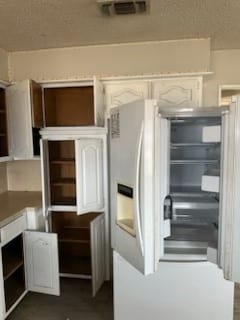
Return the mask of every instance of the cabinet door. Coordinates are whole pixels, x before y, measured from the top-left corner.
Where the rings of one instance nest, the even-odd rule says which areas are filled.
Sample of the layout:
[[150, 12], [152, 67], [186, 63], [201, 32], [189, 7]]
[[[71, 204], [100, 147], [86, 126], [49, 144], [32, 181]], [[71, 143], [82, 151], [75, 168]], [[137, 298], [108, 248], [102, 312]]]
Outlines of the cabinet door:
[[190, 78], [186, 79], [182, 78], [177, 78], [173, 79], [164, 79], [152, 82], [152, 99], [158, 100], [159, 106], [169, 107], [173, 106], [192, 107], [197, 107], [201, 106], [202, 88], [202, 78]]
[[104, 102], [104, 90], [102, 82], [96, 77], [94, 77], [94, 109], [95, 117], [94, 115], [95, 121], [95, 125], [100, 126], [104, 126], [104, 113], [105, 109]]
[[223, 270], [225, 279], [240, 283], [240, 252], [239, 248], [240, 240], [240, 210], [239, 212], [240, 204], [240, 165], [240, 115], [240, 97], [237, 97], [232, 105], [231, 105], [229, 114], [225, 114], [222, 127], [223, 127], [224, 154], [223, 159], [222, 180], [220, 183], [220, 194], [222, 194], [220, 204], [221, 211], [220, 220], [220, 226], [219, 263]]
[[149, 82], [145, 81], [137, 81], [133, 82], [129, 81], [128, 81], [123, 82], [111, 83], [106, 83], [105, 86], [105, 101], [106, 109], [108, 113], [109, 116], [110, 112], [110, 108], [142, 99], [146, 99], [150, 97], [149, 94]]
[[25, 256], [26, 280], [28, 290], [43, 293], [55, 295], [60, 295], [59, 274], [58, 251], [58, 247], [57, 234], [41, 232], [29, 231], [25, 231], [24, 234]]
[[93, 297], [95, 296], [97, 292], [101, 287], [104, 282], [105, 278], [105, 231], [104, 214], [100, 214], [99, 216], [92, 221], [91, 222], [90, 230], [91, 232], [91, 254], [92, 276], [92, 291]]
[[48, 214], [48, 209], [50, 205], [50, 194], [49, 175], [49, 160], [48, 145], [48, 141], [40, 139], [40, 143], [41, 163], [41, 171], [42, 191], [42, 196], [43, 214], [46, 218]]
[[84, 139], [76, 140], [75, 144], [76, 152], [75, 150], [76, 160], [76, 173], [77, 195], [77, 214], [82, 214], [93, 211], [102, 211], [104, 206], [103, 193], [103, 143], [101, 139]]
[[4, 320], [5, 318], [6, 308], [5, 303], [4, 286], [3, 268], [2, 257], [2, 251], [0, 247], [0, 320]]
[[11, 86], [6, 89], [6, 98], [8, 110], [9, 120], [9, 132], [10, 152], [12, 156], [16, 159], [29, 159], [33, 157], [33, 146], [32, 133], [31, 110], [31, 103], [30, 84], [29, 80], [26, 80], [15, 84]]
[[34, 81], [31, 80], [30, 84], [31, 94], [31, 100], [32, 122], [32, 126], [35, 128], [42, 128], [43, 126], [43, 113], [42, 94], [42, 89], [40, 85]]

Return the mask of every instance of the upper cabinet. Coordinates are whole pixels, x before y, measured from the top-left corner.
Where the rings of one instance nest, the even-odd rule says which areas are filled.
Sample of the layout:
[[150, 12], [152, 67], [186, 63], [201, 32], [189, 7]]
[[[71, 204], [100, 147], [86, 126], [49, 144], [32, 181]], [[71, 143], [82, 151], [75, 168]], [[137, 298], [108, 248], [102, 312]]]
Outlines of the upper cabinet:
[[[39, 84], [31, 80], [24, 80], [7, 87], [6, 92], [6, 100], [9, 117], [9, 151], [11, 156], [15, 159], [32, 159], [40, 155], [39, 139], [40, 141], [39, 129], [46, 127], [63, 127], [86, 126], [104, 126], [104, 114], [103, 87], [101, 82], [96, 77], [92, 81], [88, 81], [44, 84]], [[6, 115], [5, 108], [4, 89], [0, 87], [0, 112], [1, 116], [0, 123], [0, 139], [4, 140], [4, 144], [0, 143], [0, 154], [7, 155], [7, 146], [8, 148], [7, 136], [2, 138], [3, 131], [6, 132]]]
[[109, 114], [110, 112], [110, 108], [142, 99], [146, 99], [150, 98], [150, 84], [148, 81], [140, 80], [142, 81], [136, 80], [134, 81], [122, 81], [116, 82], [110, 81], [105, 83], [105, 106], [108, 113]]
[[104, 211], [106, 204], [104, 193], [104, 180], [106, 182], [106, 128], [100, 128], [90, 127], [88, 128], [46, 128], [41, 131], [42, 139], [41, 143], [42, 147], [42, 186], [44, 201], [43, 206], [44, 214], [47, 215], [49, 211], [73, 211], [80, 215], [91, 211], [98, 212]]
[[5, 88], [1, 86], [0, 87], [0, 156], [2, 160], [7, 159], [9, 158], [8, 141], [8, 137], [7, 114], [6, 103]]
[[202, 77], [180, 77], [176, 78], [171, 78], [132, 80], [114, 82], [114, 81], [104, 81], [105, 93], [105, 104], [108, 115], [110, 108], [142, 99], [154, 99], [158, 100], [161, 106], [174, 106], [197, 107], [201, 106], [202, 100]]
[[30, 159], [40, 155], [39, 140], [39, 130], [43, 125], [42, 97], [40, 85], [30, 80], [24, 80], [6, 88], [6, 97], [9, 119], [9, 132], [10, 154], [15, 159]]
[[95, 77], [94, 81], [74, 83], [56, 84], [49, 84], [43, 85], [43, 106], [45, 121], [45, 127], [54, 127], [77, 126], [104, 126], [104, 118], [103, 91], [101, 83]]
[[202, 87], [202, 78], [198, 77], [199, 78], [179, 78], [165, 79], [157, 80], [152, 82], [152, 91], [151, 98], [158, 100], [159, 106], [168, 107], [174, 106], [189, 107], [201, 107]]

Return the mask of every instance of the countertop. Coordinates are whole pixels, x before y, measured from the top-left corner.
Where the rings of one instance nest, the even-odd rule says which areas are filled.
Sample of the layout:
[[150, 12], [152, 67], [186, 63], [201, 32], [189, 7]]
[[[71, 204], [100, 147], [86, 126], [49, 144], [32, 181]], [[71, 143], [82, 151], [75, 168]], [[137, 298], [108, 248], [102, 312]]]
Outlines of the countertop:
[[8, 192], [1, 193], [0, 196], [0, 227], [1, 227], [9, 223], [15, 219], [19, 216], [21, 216], [24, 209], [29, 208], [40, 208], [42, 205], [42, 196], [41, 192], [16, 191], [6, 191]]

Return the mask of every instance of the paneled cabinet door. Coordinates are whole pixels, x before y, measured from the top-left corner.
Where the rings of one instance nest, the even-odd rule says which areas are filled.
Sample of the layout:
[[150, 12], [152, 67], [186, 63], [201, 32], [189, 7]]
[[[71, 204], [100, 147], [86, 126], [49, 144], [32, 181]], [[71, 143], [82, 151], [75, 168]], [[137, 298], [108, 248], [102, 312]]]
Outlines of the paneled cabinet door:
[[108, 115], [110, 114], [110, 108], [142, 99], [146, 99], [150, 98], [149, 93], [149, 82], [145, 81], [138, 81], [134, 82], [128, 81], [124, 81], [126, 82], [110, 83], [106, 83], [105, 86], [105, 103]]
[[6, 90], [6, 98], [9, 116], [9, 132], [11, 155], [16, 159], [32, 159], [35, 155], [39, 155], [39, 141], [38, 136], [35, 130], [43, 126], [42, 104], [41, 87], [35, 82], [28, 80], [24, 80], [8, 87]]
[[4, 289], [3, 271], [2, 256], [2, 251], [0, 247], [0, 320], [4, 320], [5, 316], [4, 316], [6, 312], [5, 302]]
[[98, 291], [101, 287], [105, 280], [105, 229], [104, 214], [101, 214], [91, 222], [90, 228], [91, 232], [91, 252], [92, 274], [92, 293], [93, 297], [95, 296]]
[[199, 78], [177, 78], [157, 80], [152, 82], [152, 94], [151, 98], [158, 100], [159, 106], [169, 107], [173, 106], [190, 107], [200, 107], [202, 98], [202, 78], [198, 77]]
[[102, 211], [104, 206], [103, 189], [103, 141], [100, 139], [92, 139], [85, 138], [76, 140], [75, 144], [76, 166], [77, 195], [77, 214], [82, 214], [93, 211]]
[[40, 232], [32, 231], [25, 231], [24, 234], [25, 256], [26, 276], [27, 289], [31, 291], [55, 295], [60, 295], [59, 273], [58, 250], [58, 246], [57, 235], [53, 233]]

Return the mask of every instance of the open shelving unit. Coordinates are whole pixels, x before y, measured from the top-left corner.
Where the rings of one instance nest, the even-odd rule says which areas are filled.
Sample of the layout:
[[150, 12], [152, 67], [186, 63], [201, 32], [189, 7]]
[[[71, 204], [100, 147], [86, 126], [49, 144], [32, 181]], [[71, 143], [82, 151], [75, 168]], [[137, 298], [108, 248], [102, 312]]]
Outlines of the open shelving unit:
[[25, 281], [24, 268], [23, 240], [22, 235], [18, 236], [11, 241], [2, 247], [2, 257], [3, 269], [4, 287], [5, 297], [6, 311], [8, 311], [11, 307], [20, 297], [26, 289]]
[[92, 273], [91, 264], [91, 239], [90, 235], [91, 231], [90, 225], [92, 220], [93, 220], [97, 217], [99, 213], [90, 213], [78, 216], [75, 212], [52, 212], [51, 216], [52, 218], [52, 231], [58, 234], [59, 251], [60, 273], [63, 274], [73, 274], [90, 278]]
[[49, 151], [50, 177], [51, 203], [53, 205], [76, 205], [76, 184], [75, 161], [75, 149], [74, 140], [70, 140], [66, 141], [49, 141], [48, 144]]

